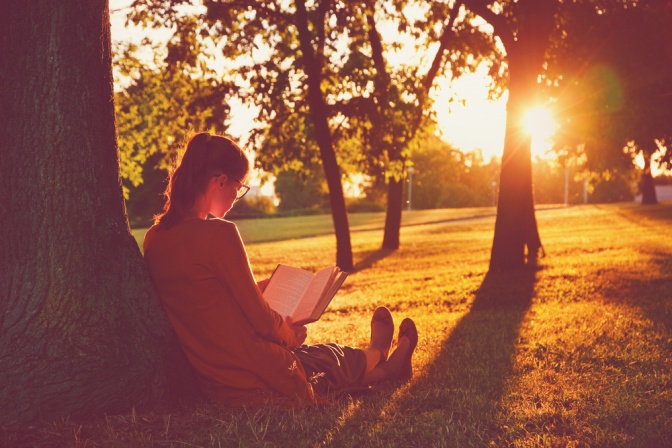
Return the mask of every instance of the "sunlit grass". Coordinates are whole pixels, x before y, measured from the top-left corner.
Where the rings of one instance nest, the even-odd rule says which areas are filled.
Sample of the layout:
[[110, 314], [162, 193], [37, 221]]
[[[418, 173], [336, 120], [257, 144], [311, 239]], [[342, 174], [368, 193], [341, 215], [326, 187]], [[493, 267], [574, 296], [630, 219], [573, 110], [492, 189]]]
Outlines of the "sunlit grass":
[[[210, 403], [187, 409], [109, 417], [85, 424], [71, 421], [41, 424], [28, 431], [3, 432], [7, 443], [40, 446], [162, 447], [167, 446], [283, 446], [378, 447], [527, 446], [672, 447], [672, 204], [649, 207], [634, 205], [586, 206], [538, 212], [537, 220], [547, 256], [541, 260], [539, 269], [513, 274], [487, 275], [494, 219], [488, 218], [403, 227], [401, 250], [380, 252], [381, 230], [354, 232], [352, 236], [357, 270], [350, 276], [323, 318], [309, 327], [309, 343], [329, 340], [362, 347], [368, 343], [370, 314], [377, 305], [388, 305], [399, 323], [404, 315], [415, 319], [421, 336], [415, 357], [416, 373], [413, 382], [400, 388], [382, 387], [364, 396], [339, 398], [333, 405], [315, 410], [279, 410], [271, 408], [232, 410]], [[267, 276], [279, 261], [312, 269], [334, 262], [334, 237], [327, 235], [297, 240], [250, 244], [247, 249], [258, 277]]]

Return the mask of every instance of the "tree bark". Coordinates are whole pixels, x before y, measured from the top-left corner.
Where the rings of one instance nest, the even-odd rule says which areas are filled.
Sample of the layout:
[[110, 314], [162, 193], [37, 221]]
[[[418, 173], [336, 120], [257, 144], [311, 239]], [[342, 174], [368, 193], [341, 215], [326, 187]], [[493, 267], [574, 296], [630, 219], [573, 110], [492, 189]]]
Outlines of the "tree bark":
[[331, 133], [328, 122], [328, 111], [323, 98], [321, 87], [322, 79], [321, 68], [314, 51], [310, 32], [308, 26], [308, 16], [304, 0], [297, 0], [296, 5], [296, 16], [300, 45], [303, 56], [305, 72], [307, 76], [308, 98], [312, 119], [314, 123], [317, 141], [329, 190], [330, 203], [336, 238], [337, 248], [336, 261], [338, 266], [343, 270], [349, 271], [354, 267], [351, 244], [349, 226], [339, 167], [333, 147]]
[[0, 173], [0, 214], [2, 218], [0, 238], [0, 423], [16, 424], [40, 418], [78, 417], [115, 412], [156, 403], [166, 397], [167, 387], [189, 370], [161, 309], [126, 218], [120, 179], [115, 127], [111, 69], [109, 12], [106, 0], [72, 0], [28, 2], [16, 0], [5, 6], [0, 23], [2, 31], [0, 52], [4, 57], [0, 79], [3, 157]]

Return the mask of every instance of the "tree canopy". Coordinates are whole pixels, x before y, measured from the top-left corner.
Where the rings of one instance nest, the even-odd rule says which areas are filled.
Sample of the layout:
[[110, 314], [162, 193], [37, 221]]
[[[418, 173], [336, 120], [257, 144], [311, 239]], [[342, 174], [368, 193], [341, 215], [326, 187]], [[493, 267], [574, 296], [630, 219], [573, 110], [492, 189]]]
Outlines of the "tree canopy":
[[[117, 44], [114, 55], [115, 68], [120, 77], [116, 84], [121, 88], [115, 93], [115, 108], [119, 148], [121, 153], [121, 171], [127, 198], [129, 190], [140, 185], [143, 180], [143, 166], [152, 155], [159, 154], [153, 160], [156, 167], [164, 170], [170, 167], [176, 154], [186, 141], [190, 133], [198, 131], [216, 131], [221, 132], [227, 128], [230, 109], [227, 99], [231, 96], [231, 85], [222, 81], [204, 60], [194, 60], [174, 54], [179, 46], [174, 44], [174, 37], [165, 50], [152, 43], [153, 61], [141, 60], [137, 54], [138, 48], [134, 45]], [[194, 26], [194, 22], [188, 22], [185, 26]]]
[[[601, 18], [609, 12], [636, 10], [642, 2], [533, 0], [483, 2], [475, 0], [440, 2], [412, 1], [364, 2], [320, 1], [311, 3], [274, 1], [205, 1], [197, 15], [180, 12], [187, 0], [134, 1], [135, 21], [166, 24], [176, 30], [174, 54], [187, 59], [194, 57], [194, 42], [203, 37], [211, 38], [227, 62], [222, 77], [235, 86], [235, 95], [259, 111], [258, 125], [251, 133], [260, 166], [269, 171], [314, 169], [318, 160], [324, 161], [323, 147], [332, 147], [337, 167], [325, 170], [331, 191], [348, 172], [366, 173], [374, 178], [373, 185], [387, 185], [388, 215], [383, 245], [392, 248], [397, 247], [403, 182], [414, 136], [425, 124], [422, 119], [431, 117], [431, 89], [437, 76], [455, 76], [470, 71], [484, 61], [489, 65], [494, 95], [508, 91], [507, 124], [499, 188], [498, 217], [493, 244], [493, 267], [521, 266], [535, 260], [542, 247], [535, 222], [529, 135], [523, 130], [522, 119], [529, 108], [549, 102], [554, 97], [548, 86], [562, 87], [588, 73], [577, 64], [588, 56], [604, 36]], [[623, 126], [592, 126], [588, 120], [574, 121], [572, 132], [576, 137], [586, 126], [596, 130], [589, 147], [612, 147], [610, 143], [628, 128]], [[633, 41], [620, 32], [621, 39], [610, 40], [613, 49]], [[310, 105], [311, 78], [319, 101]], [[566, 88], [563, 98], [585, 96]], [[621, 70], [629, 64], [619, 59]], [[565, 106], [567, 115], [577, 111]], [[318, 105], [320, 120], [313, 114]], [[630, 114], [636, 114], [634, 106], [628, 108]], [[318, 143], [328, 135], [329, 142]]]
[[672, 9], [669, 2], [652, 1], [648, 2], [633, 2], [629, 8], [617, 3], [604, 2], [598, 6], [586, 2], [567, 5], [565, 17], [566, 26], [571, 32], [557, 48], [549, 71], [555, 83], [550, 94], [558, 97], [557, 107], [562, 126], [557, 138], [559, 149], [567, 151], [585, 150], [589, 168], [597, 171], [626, 169], [631, 166], [634, 155], [641, 154], [645, 164], [643, 175], [644, 202], [655, 202], [655, 196], [649, 199], [648, 195], [654, 192], [650, 174], [650, 165], [655, 160], [662, 166], [669, 165], [669, 146], [672, 140], [672, 94], [669, 87], [672, 82], [668, 61], [672, 59], [672, 30], [669, 25], [672, 20]]

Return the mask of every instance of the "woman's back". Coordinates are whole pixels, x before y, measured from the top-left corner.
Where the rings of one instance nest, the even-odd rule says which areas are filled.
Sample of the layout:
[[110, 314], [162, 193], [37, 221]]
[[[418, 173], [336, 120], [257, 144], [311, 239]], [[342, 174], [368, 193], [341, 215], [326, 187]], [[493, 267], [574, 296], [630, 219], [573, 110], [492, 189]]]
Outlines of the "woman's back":
[[204, 220], [194, 219], [184, 221], [164, 230], [153, 226], [145, 236], [144, 251], [150, 274], [168, 317], [177, 333], [183, 349], [196, 371], [201, 385], [207, 395], [224, 402], [253, 400], [261, 393], [273, 391], [287, 397], [305, 396], [307, 387], [305, 375], [293, 353], [281, 345], [289, 335], [284, 334], [281, 317], [268, 307], [256, 285], [242, 241], [234, 224], [224, 220]]

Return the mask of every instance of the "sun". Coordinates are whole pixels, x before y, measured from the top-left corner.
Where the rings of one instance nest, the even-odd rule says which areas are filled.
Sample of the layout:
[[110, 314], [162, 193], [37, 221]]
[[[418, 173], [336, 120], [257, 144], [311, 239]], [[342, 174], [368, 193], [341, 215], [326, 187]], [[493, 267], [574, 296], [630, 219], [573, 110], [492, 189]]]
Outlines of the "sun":
[[552, 140], [557, 126], [552, 113], [545, 107], [538, 106], [530, 109], [525, 113], [523, 120], [523, 126], [525, 130], [532, 138], [532, 155], [538, 157], [547, 157], [552, 144]]

